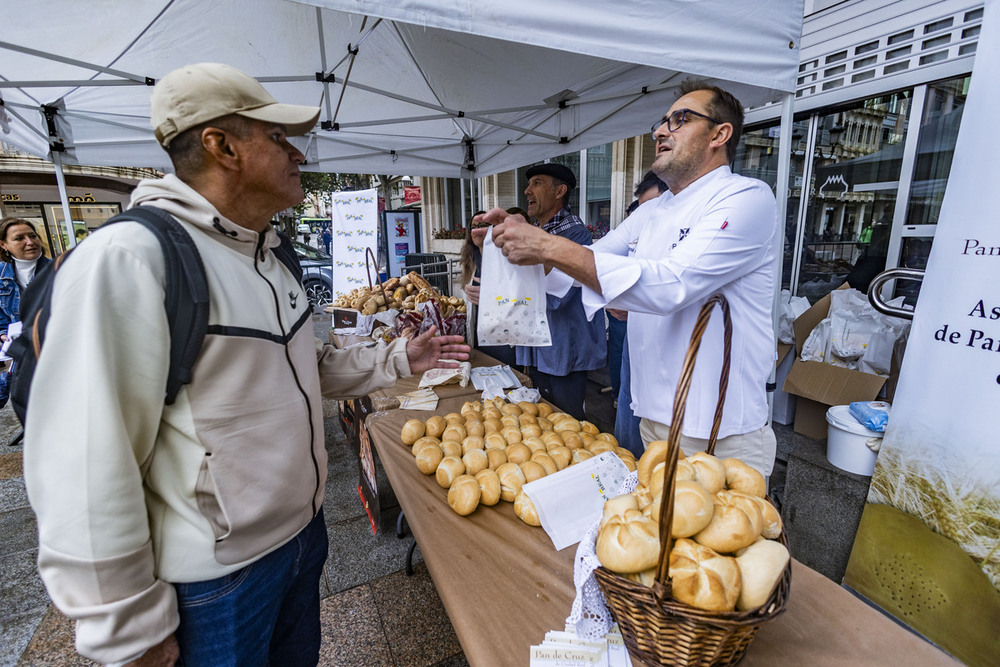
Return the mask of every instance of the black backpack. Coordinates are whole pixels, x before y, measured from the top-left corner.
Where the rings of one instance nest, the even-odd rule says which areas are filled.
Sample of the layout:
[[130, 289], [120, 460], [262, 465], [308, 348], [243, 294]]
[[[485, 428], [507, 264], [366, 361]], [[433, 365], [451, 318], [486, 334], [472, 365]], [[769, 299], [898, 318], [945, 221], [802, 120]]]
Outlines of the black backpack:
[[[193, 366], [200, 352], [207, 329], [209, 312], [209, 294], [204, 265], [191, 236], [171, 215], [155, 207], [139, 206], [110, 218], [104, 225], [130, 221], [140, 223], [154, 234], [160, 242], [165, 262], [165, 304], [170, 330], [170, 362], [164, 401], [168, 405], [174, 402], [182, 386], [191, 381]], [[14, 360], [10, 398], [12, 406], [21, 423], [25, 424], [31, 384], [43, 343], [51, 308], [51, 295], [59, 266], [72, 253], [71, 249], [46, 265], [21, 294], [20, 315], [23, 326], [22, 334], [11, 343], [8, 353]], [[298, 258], [287, 236], [279, 233], [281, 244], [272, 251], [301, 284], [302, 271]]]

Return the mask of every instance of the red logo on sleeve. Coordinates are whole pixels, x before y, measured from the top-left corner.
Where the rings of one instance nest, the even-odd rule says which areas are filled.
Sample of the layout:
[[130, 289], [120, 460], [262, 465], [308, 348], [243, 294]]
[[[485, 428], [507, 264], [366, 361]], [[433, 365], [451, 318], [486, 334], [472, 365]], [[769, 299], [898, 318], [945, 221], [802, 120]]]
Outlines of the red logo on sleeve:
[[725, 220], [722, 224], [720, 229], [721, 229], [725, 230], [728, 225], [728, 220]]

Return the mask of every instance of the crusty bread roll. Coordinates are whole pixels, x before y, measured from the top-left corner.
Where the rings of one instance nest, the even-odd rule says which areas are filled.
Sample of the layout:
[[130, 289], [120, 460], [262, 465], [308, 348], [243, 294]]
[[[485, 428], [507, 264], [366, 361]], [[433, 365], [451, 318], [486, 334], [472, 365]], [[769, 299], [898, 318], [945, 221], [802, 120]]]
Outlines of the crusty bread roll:
[[513, 462], [509, 462], [498, 467], [496, 471], [501, 483], [501, 499], [507, 502], [512, 502], [525, 482], [525, 477], [519, 465]]
[[509, 403], [505, 403], [501, 408], [501, 413], [508, 415], [519, 416], [522, 412], [521, 408], [517, 404]]
[[652, 497], [647, 487], [638, 484], [633, 492], [633, 494], [637, 500], [640, 509], [641, 509], [649, 505], [652, 501]]
[[502, 429], [501, 434], [509, 445], [519, 444], [523, 438], [519, 428], [509, 427]]
[[485, 425], [482, 421], [476, 420], [467, 420], [465, 424], [466, 431], [469, 436], [476, 436], [481, 437], [485, 436], [486, 428], [485, 430]]
[[540, 428], [544, 432], [553, 430], [553, 426], [550, 420], [541, 416], [536, 418], [536, 423]]
[[444, 456], [443, 452], [439, 446], [431, 444], [427, 444], [415, 455], [415, 461], [418, 468], [422, 473], [427, 475], [434, 474], [437, 468]]
[[657, 524], [644, 516], [637, 509], [627, 509], [621, 515], [611, 516], [599, 530], [595, 547], [596, 555], [603, 566], [617, 573], [636, 573], [650, 568], [656, 565], [660, 548]]
[[711, 493], [715, 493], [725, 488], [726, 470], [720, 459], [704, 452], [696, 452], [685, 458], [695, 469], [695, 480], [703, 486]]
[[546, 452], [547, 450], [545, 445], [539, 437], [529, 436], [522, 439], [522, 444], [528, 446], [532, 453], [539, 452]]
[[452, 456], [460, 458], [463, 454], [462, 447], [460, 443], [448, 440], [441, 441], [440, 447], [446, 456]]
[[490, 469], [484, 469], [474, 476], [479, 485], [481, 492], [480, 503], [489, 506], [495, 505], [500, 500], [501, 486], [499, 478], [494, 470]]
[[538, 417], [546, 418], [551, 415], [553, 410], [552, 406], [546, 403], [537, 403]]
[[651, 441], [648, 446], [640, 458], [637, 465], [638, 475], [638, 483], [645, 486], [649, 485], [652, 472], [657, 465], [665, 460], [669, 443], [666, 441]]
[[603, 527], [611, 517], [623, 517], [626, 510], [639, 510], [638, 499], [631, 493], [626, 493], [614, 497], [607, 500], [602, 509], [602, 518], [599, 526]]
[[514, 500], [514, 513], [523, 521], [529, 525], [534, 526], [540, 526], [541, 524], [535, 506], [527, 494], [522, 489], [516, 496]]
[[577, 433], [581, 432], [582, 430], [581, 422], [572, 418], [565, 418], [553, 423], [553, 430], [557, 432], [569, 431]]
[[507, 460], [513, 463], [520, 464], [531, 459], [531, 449], [526, 445], [522, 443], [516, 443], [509, 446], [506, 450]]
[[695, 541], [720, 553], [732, 553], [753, 543], [761, 533], [763, 522], [759, 509], [750, 498], [725, 491], [721, 491], [713, 496], [714, 509], [711, 521], [704, 529], [693, 536]]
[[457, 412], [453, 412], [445, 415], [446, 424], [451, 424], [455, 423], [464, 425], [466, 418], [461, 414]]
[[584, 448], [589, 450], [592, 443], [595, 441], [596, 437], [592, 434], [581, 431], [578, 435], [580, 438]]
[[535, 424], [528, 424], [526, 425], [522, 425], [520, 429], [522, 435], [522, 439], [530, 437], [540, 438], [542, 432], [540, 428]]
[[593, 454], [583, 448], [579, 449], [572, 450], [572, 461], [574, 464], [583, 462], [591, 458], [593, 458]]
[[502, 430], [506, 428], [511, 428], [520, 429], [520, 422], [517, 416], [509, 415], [505, 415], [500, 418], [502, 426]]
[[624, 461], [627, 457], [635, 461], [635, 457], [633, 453], [629, 450], [619, 446], [614, 445], [614, 452]]
[[572, 450], [583, 449], [583, 443], [578, 433], [571, 431], [562, 431], [558, 433], [562, 438], [564, 445]]
[[531, 461], [534, 461], [541, 465], [548, 476], [558, 471], [558, 468], [552, 458], [544, 451], [536, 451], [532, 453]]
[[451, 441], [461, 443], [468, 435], [463, 421], [461, 424], [453, 423], [447, 426], [446, 427], [441, 436], [442, 441]]
[[696, 471], [692, 464], [686, 460], [678, 460], [674, 476], [674, 481], [689, 480], [695, 480], [696, 476]]
[[520, 414], [518, 418], [519, 423], [522, 428], [529, 425], [533, 426], [537, 426], [537, 417], [533, 415], [529, 414]]
[[481, 495], [481, 488], [476, 478], [471, 475], [464, 474], [457, 477], [449, 489], [447, 496], [448, 502], [452, 509], [461, 516], [465, 516], [473, 512], [479, 506]]
[[463, 415], [467, 412], [473, 412], [480, 416], [483, 409], [483, 405], [477, 401], [470, 401], [464, 403], [460, 411]]
[[766, 481], [763, 475], [757, 470], [736, 458], [724, 458], [722, 462], [726, 475], [726, 488], [762, 498], [766, 495]]
[[630, 457], [620, 457], [626, 467], [630, 472], [637, 470], [637, 463], [635, 459]]
[[496, 448], [485, 449], [488, 459], [490, 468], [495, 470], [505, 463], [508, 463], [505, 450]]
[[425, 435], [425, 425], [423, 421], [418, 419], [411, 419], [405, 422], [401, 430], [401, 439], [403, 444], [411, 446], [420, 438]]
[[480, 414], [484, 422], [488, 419], [495, 419], [499, 421], [503, 415], [499, 410], [492, 406], [488, 407], [484, 407]]
[[591, 422], [585, 420], [578, 422], [581, 428], [581, 432], [596, 436], [601, 431]]
[[558, 433], [551, 431], [544, 431], [540, 437], [549, 452], [556, 447], [564, 447], [565, 444], [562, 438]]
[[676, 538], [685, 538], [697, 534], [709, 525], [714, 512], [714, 504], [712, 496], [698, 483], [688, 480], [675, 482], [674, 489], [674, 511], [672, 525], [672, 535]]
[[[743, 494], [754, 501], [757, 505], [761, 513], [763, 523], [761, 534], [764, 538], [771, 539], [775, 539], [779, 537], [782, 531], [782, 520], [780, 514], [767, 498], [758, 497], [747, 494]], [[732, 491], [734, 495], [740, 492]]]
[[595, 456], [606, 451], [614, 451], [614, 446], [610, 443], [603, 440], [596, 440], [589, 446], [585, 449]]
[[568, 414], [564, 412], [559, 411], [555, 411], [547, 415], [541, 415], [549, 419], [554, 425], [558, 422], [564, 419], [573, 419], [577, 421]]
[[434, 415], [427, 420], [425, 424], [425, 429], [426, 435], [438, 438], [442, 435], [447, 425], [445, 419], [439, 415]]
[[533, 403], [526, 401], [517, 402], [517, 406], [522, 410], [522, 415], [526, 414], [532, 416], [537, 416], [539, 411], [537, 405]]
[[651, 499], [661, 498], [663, 491], [664, 481], [666, 465], [666, 461], [662, 461], [655, 466], [650, 474], [648, 488]]
[[461, 459], [456, 456], [444, 456], [436, 469], [436, 482], [443, 488], [450, 488], [454, 481], [460, 476], [465, 473], [465, 466]]
[[466, 474], [474, 476], [483, 469], [489, 469], [489, 460], [485, 451], [480, 449], [474, 449], [467, 452], [461, 457], [466, 469]]
[[487, 434], [484, 439], [485, 447], [487, 449], [506, 449], [508, 444], [505, 438], [498, 432], [488, 433]]
[[621, 445], [617, 440], [614, 435], [604, 432], [600, 432], [595, 437], [599, 439], [604, 439], [611, 443], [617, 447]]
[[565, 446], [561, 446], [548, 450], [548, 454], [553, 460], [560, 471], [572, 463], [572, 451]]
[[656, 576], [656, 566], [647, 570], [637, 573], [629, 573], [622, 575], [626, 578], [634, 582], [647, 587], [652, 587]]
[[412, 443], [411, 452], [414, 456], [426, 445], [431, 445], [440, 446], [440, 440], [430, 436], [425, 436]]
[[676, 541], [669, 557], [669, 574], [672, 580], [672, 594], [677, 600], [698, 608], [710, 611], [730, 611], [734, 609], [740, 594], [741, 584], [740, 570], [734, 558], [721, 555], [710, 549], [691, 540], [682, 538]]
[[471, 450], [481, 450], [485, 449], [485, 441], [482, 437], [470, 435], [462, 441], [462, 449], [463, 455]]
[[519, 464], [525, 477], [525, 483], [529, 483], [546, 476], [546, 472], [544, 468], [540, 463], [531, 460], [527, 460]]
[[498, 433], [502, 430], [503, 426], [499, 419], [493, 418], [485, 418], [482, 423], [483, 423], [484, 429], [485, 434]]
[[736, 553], [736, 560], [742, 579], [742, 589], [736, 605], [737, 610], [745, 611], [757, 608], [766, 603], [782, 577], [790, 556], [786, 547], [779, 542], [763, 538]]

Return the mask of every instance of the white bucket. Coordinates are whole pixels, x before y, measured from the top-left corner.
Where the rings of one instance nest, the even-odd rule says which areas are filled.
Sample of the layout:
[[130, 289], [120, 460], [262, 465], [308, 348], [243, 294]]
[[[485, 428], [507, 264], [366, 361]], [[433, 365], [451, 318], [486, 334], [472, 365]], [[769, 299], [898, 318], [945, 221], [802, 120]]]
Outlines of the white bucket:
[[[849, 405], [832, 406], [825, 415], [828, 423], [827, 458], [830, 463], [846, 471], [861, 475], [872, 476], [878, 454], [867, 445], [871, 439], [878, 441], [883, 437], [882, 433], [870, 430], [861, 424], [850, 412]], [[878, 448], [879, 442], [871, 443]]]

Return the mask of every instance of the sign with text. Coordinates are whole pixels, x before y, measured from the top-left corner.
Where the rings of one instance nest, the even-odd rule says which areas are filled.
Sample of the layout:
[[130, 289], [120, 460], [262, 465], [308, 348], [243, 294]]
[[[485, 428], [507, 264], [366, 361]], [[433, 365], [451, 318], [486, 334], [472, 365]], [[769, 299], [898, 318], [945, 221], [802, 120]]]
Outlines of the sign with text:
[[[371, 249], [374, 256], [377, 246], [378, 213], [376, 203], [376, 189], [346, 192], [336, 192], [332, 194], [332, 227], [333, 239], [331, 249], [333, 268], [333, 290], [336, 296], [345, 294], [358, 287], [369, 286], [368, 272], [366, 262], [367, 250]], [[377, 279], [378, 266], [372, 266], [371, 275], [373, 281]]]

